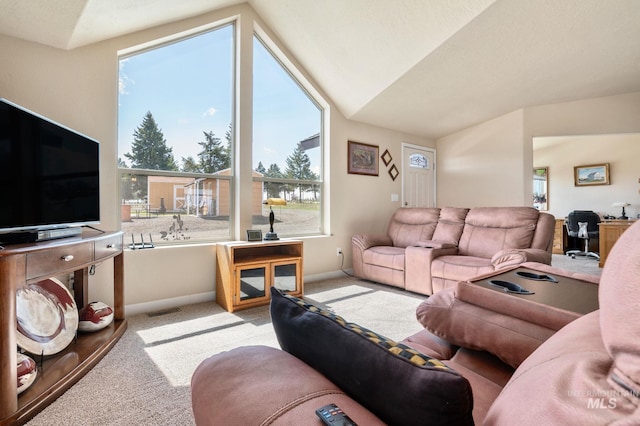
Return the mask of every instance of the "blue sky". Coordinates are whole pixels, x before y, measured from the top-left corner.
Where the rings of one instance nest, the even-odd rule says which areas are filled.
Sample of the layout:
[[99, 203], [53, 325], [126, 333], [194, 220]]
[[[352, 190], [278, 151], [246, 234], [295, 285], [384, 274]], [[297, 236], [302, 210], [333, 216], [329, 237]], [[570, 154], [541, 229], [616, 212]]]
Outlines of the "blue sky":
[[[134, 131], [141, 123], [147, 111], [151, 111], [179, 165], [182, 157], [193, 156], [196, 160], [200, 147], [197, 142], [204, 141], [203, 132], [213, 131], [222, 141], [232, 119], [233, 71], [233, 26], [229, 25], [201, 35], [125, 58], [120, 60], [120, 91], [119, 95], [118, 156], [124, 159], [124, 153], [131, 152]], [[296, 143], [320, 131], [320, 112], [290, 76], [256, 39], [254, 43], [254, 152], [252, 166], [256, 167], [260, 160], [267, 169], [271, 163], [277, 163], [283, 171], [286, 166], [285, 158], [292, 153]], [[317, 149], [308, 152], [315, 172], [319, 172], [319, 154]]]

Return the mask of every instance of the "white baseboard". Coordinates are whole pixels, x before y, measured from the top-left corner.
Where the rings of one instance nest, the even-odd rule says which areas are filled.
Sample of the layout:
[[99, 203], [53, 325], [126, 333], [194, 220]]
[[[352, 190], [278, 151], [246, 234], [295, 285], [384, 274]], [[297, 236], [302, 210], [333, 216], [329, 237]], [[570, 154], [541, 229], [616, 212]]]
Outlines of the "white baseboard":
[[[319, 274], [309, 275], [304, 276], [304, 283], [336, 278], [345, 277], [345, 272], [338, 270], [339, 271], [333, 271]], [[352, 275], [352, 270], [348, 269], [349, 270], [344, 270]]]
[[[128, 305], [125, 306], [125, 316], [130, 316], [145, 313], [150, 313], [192, 304], [211, 301], [215, 301], [215, 291], [190, 295], [181, 296], [174, 298], [160, 300]], [[346, 276], [344, 272], [339, 270], [324, 273], [304, 276], [305, 283], [342, 277]], [[353, 272], [350, 270], [344, 270], [349, 273]]]
[[189, 295], [168, 299], [159, 300], [135, 304], [125, 306], [125, 316], [130, 316], [145, 313], [155, 312], [186, 305], [210, 301], [215, 301], [215, 291], [209, 292]]

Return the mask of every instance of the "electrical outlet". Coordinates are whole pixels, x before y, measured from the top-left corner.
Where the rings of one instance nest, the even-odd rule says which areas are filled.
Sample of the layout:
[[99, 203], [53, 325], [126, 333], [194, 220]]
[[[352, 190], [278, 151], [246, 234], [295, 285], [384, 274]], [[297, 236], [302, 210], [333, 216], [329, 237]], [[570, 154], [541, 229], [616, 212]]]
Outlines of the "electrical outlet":
[[337, 256], [341, 256], [343, 254], [341, 248], [337, 248], [336, 250], [336, 254]]

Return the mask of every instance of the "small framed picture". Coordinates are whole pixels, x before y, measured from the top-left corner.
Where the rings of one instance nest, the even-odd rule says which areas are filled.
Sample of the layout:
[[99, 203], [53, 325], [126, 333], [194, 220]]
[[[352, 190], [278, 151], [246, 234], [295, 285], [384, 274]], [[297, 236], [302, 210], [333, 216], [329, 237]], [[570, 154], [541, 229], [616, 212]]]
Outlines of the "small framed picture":
[[609, 163], [602, 164], [598, 164], [581, 166], [574, 166], [574, 186], [583, 186], [606, 185], [610, 185], [609, 174]]
[[262, 231], [260, 230], [247, 230], [247, 240], [250, 241], [261, 241], [262, 239]]
[[379, 174], [378, 156], [379, 146], [350, 141], [348, 141], [348, 168], [347, 172], [351, 174], [358, 174], [376, 176]]

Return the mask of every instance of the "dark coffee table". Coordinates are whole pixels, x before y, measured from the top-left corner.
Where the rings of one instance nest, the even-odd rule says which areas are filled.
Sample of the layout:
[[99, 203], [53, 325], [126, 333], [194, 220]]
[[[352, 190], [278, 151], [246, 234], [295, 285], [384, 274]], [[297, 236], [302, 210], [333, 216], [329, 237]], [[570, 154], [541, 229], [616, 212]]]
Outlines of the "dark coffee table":
[[[470, 281], [471, 284], [483, 287], [503, 294], [541, 304], [547, 305], [559, 309], [580, 314], [585, 314], [598, 309], [598, 285], [590, 282], [571, 278], [552, 273], [548, 273], [529, 268], [520, 267], [508, 271], [497, 273], [491, 276], [486, 276]], [[503, 288], [490, 284], [490, 281], [504, 281], [515, 284], [534, 293], [532, 294], [521, 294], [506, 292]], [[547, 275], [558, 281], [527, 279], [517, 273]]]

